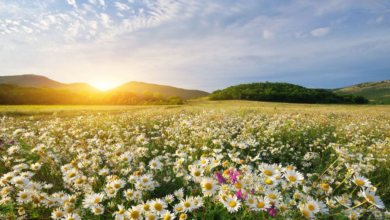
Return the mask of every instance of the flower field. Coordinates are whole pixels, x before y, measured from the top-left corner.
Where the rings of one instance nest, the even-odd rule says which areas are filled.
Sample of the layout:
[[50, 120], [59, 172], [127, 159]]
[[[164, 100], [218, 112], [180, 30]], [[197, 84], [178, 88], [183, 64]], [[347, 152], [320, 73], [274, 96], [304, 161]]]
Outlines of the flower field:
[[54, 219], [58, 220], [101, 219], [162, 219], [166, 220], [183, 219], [390, 219], [390, 169], [389, 165], [390, 129], [390, 116], [386, 110], [374, 108], [364, 112], [355, 107], [335, 110], [315, 109], [299, 111], [299, 108], [280, 110], [276, 109], [192, 106], [176, 108], [153, 108], [114, 114], [90, 114], [83, 112], [74, 117], [59, 117], [55, 115], [44, 118], [17, 118], [6, 116], [0, 118], [0, 219]]

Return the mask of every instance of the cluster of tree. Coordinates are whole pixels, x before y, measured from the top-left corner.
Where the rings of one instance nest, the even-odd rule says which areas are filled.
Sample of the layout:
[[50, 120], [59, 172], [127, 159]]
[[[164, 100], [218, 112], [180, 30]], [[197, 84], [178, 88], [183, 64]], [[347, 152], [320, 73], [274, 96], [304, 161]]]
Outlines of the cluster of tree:
[[229, 87], [225, 89], [212, 92], [209, 96], [209, 100], [244, 100], [263, 101], [276, 102], [299, 103], [324, 103], [329, 104], [333, 103], [354, 104], [366, 104], [370, 102], [362, 96], [352, 95], [344, 95], [338, 94], [322, 89], [308, 89], [304, 87], [287, 83], [273, 83], [267, 82], [265, 83], [260, 83], [242, 84]]
[[45, 87], [38, 88], [36, 87], [28, 87], [11, 84], [0, 84], [0, 105], [36, 105], [40, 104], [45, 105], [173, 105], [184, 104], [183, 100], [178, 96], [171, 96], [165, 99], [161, 94], [157, 92], [153, 93], [147, 90], [146, 90], [140, 95], [133, 92], [122, 91], [93, 93], [87, 92], [82, 92], [78, 93], [72, 92], [66, 89], [56, 89]]

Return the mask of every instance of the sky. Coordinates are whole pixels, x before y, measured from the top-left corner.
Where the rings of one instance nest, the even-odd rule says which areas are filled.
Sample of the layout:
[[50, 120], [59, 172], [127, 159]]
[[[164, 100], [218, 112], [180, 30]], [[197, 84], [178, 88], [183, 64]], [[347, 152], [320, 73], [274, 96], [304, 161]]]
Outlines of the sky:
[[131, 81], [140, 81], [189, 89], [197, 89], [210, 92], [239, 84], [257, 82], [287, 82], [311, 88], [338, 88], [364, 82], [390, 80], [390, 0], [384, 0], [119, 0], [0, 0], [0, 76], [30, 74], [42, 75], [63, 83], [85, 82], [103, 89], [109, 89]]

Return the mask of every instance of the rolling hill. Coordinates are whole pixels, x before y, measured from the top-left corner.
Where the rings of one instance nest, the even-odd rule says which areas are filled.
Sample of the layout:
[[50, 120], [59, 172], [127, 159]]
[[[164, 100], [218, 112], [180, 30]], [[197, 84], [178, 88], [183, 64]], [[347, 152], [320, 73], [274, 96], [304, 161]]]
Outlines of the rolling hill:
[[386, 80], [384, 81], [370, 82], [358, 84], [342, 88], [334, 89], [332, 91], [339, 94], [350, 94], [363, 96], [368, 99], [372, 102], [379, 104], [390, 104], [390, 80]]
[[241, 100], [264, 101], [275, 102], [298, 103], [313, 103], [334, 104], [338, 103], [343, 104], [367, 104], [368, 100], [361, 96], [350, 94], [339, 94], [323, 89], [310, 89], [297, 85], [286, 83], [276, 83], [267, 82], [261, 83], [242, 84], [229, 87], [222, 90], [213, 91], [209, 96], [209, 100]]
[[148, 90], [153, 93], [157, 92], [161, 93], [164, 98], [167, 98], [171, 96], [179, 96], [183, 99], [189, 99], [191, 98], [205, 96], [209, 94], [209, 93], [203, 91], [197, 90], [189, 90], [175, 87], [155, 84], [151, 84], [142, 82], [131, 81], [131, 82], [126, 83], [123, 85], [108, 91], [125, 91], [134, 92], [138, 94], [142, 94], [145, 90]]
[[75, 83], [67, 84], [58, 82], [50, 79], [44, 76], [42, 76], [31, 74], [27, 74], [29, 75], [24, 75], [4, 76], [0, 76], [0, 83], [13, 84], [19, 85], [21, 86], [40, 87], [45, 86], [50, 88], [59, 89], [67, 89], [73, 92], [75, 92], [86, 91], [95, 93], [97, 92], [101, 92], [101, 91], [97, 89], [86, 83]]

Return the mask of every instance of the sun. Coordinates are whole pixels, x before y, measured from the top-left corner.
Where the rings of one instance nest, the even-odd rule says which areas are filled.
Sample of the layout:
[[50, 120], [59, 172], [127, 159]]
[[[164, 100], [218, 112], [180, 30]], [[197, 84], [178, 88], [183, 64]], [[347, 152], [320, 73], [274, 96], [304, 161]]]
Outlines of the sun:
[[97, 82], [91, 83], [92, 86], [102, 91], [105, 91], [113, 88], [114, 87], [112, 83], [105, 81], [99, 81]]

